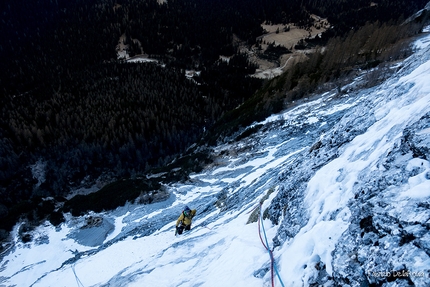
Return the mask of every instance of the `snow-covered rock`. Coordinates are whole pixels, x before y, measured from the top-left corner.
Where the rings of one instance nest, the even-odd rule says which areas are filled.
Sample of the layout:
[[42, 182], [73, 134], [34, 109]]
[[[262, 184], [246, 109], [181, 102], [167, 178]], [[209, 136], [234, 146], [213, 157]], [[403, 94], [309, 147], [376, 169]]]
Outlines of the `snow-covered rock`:
[[[280, 264], [287, 267], [286, 275], [292, 285], [305, 285], [333, 283], [343, 286], [384, 286], [407, 286], [411, 285], [424, 286], [429, 285], [430, 259], [429, 247], [430, 211], [429, 149], [430, 83], [427, 78], [430, 73], [430, 52], [427, 48], [404, 62], [405, 68], [382, 85], [373, 90], [368, 97], [352, 108], [313, 146], [309, 155], [303, 155], [281, 175], [283, 183], [271, 207], [271, 218], [276, 224], [279, 217], [283, 218], [274, 241], [281, 246]], [[298, 262], [291, 260], [292, 253], [300, 258]]]

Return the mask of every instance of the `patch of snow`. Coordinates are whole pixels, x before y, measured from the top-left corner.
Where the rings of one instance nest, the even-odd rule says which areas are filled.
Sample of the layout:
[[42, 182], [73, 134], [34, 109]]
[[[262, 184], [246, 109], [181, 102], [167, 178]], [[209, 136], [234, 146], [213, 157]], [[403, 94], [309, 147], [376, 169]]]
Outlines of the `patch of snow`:
[[229, 63], [231, 57], [224, 56], [220, 55], [219, 58], [220, 60], [224, 62]]
[[136, 56], [132, 57], [129, 57], [131, 58], [125, 57], [127, 62], [130, 63], [152, 63], [150, 62], [158, 63], [158, 61], [154, 59], [147, 58], [146, 56]]
[[185, 76], [188, 78], [192, 78], [196, 76], [200, 76], [201, 72], [201, 71], [190, 70], [186, 70], [185, 72]]
[[316, 123], [320, 120], [316, 117], [309, 117], [307, 120], [308, 123], [311, 124]]
[[[413, 46], [414, 48], [419, 50], [427, 48], [430, 44], [430, 35], [427, 35], [423, 37], [414, 42]], [[425, 27], [428, 29], [429, 26]]]
[[114, 227], [113, 232], [108, 235], [105, 240], [104, 243], [106, 243], [113, 239], [117, 236], [121, 234], [122, 228], [127, 225], [123, 222], [123, 219], [129, 215], [129, 212], [127, 212], [127, 213], [121, 216], [116, 217], [114, 223]]
[[45, 175], [46, 177], [45, 169], [46, 171], [46, 162], [42, 161], [43, 160], [38, 160], [35, 164], [30, 166], [31, 171], [34, 178], [38, 180], [36, 187], [38, 187], [46, 180]]

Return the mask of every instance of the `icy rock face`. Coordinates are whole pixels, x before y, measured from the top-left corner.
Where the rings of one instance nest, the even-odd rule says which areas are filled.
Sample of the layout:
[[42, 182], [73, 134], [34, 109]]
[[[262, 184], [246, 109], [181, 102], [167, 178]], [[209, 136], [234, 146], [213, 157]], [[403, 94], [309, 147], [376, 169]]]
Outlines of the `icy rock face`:
[[74, 239], [81, 244], [87, 246], [97, 246], [101, 245], [108, 235], [108, 234], [112, 232], [114, 228], [113, 220], [110, 218], [104, 218], [100, 216], [89, 216], [81, 221], [80, 227], [67, 236]]
[[[422, 133], [430, 128], [430, 114], [426, 113], [421, 119], [404, 130], [400, 145], [390, 151], [378, 170], [364, 172], [361, 176], [363, 181], [355, 186], [356, 194], [349, 207], [352, 212], [351, 223], [347, 231], [343, 235], [343, 240], [339, 241], [333, 255], [334, 281], [342, 285], [357, 286], [369, 286], [373, 284], [380, 286], [424, 286], [428, 283], [430, 246], [430, 201], [421, 199], [430, 192], [421, 189], [419, 185], [429, 179], [430, 168], [428, 144], [424, 144], [426, 140]], [[402, 187], [407, 184], [412, 185], [416, 184], [416, 194], [402, 192]], [[417, 260], [422, 262], [421, 268], [416, 265]]]
[[406, 150], [409, 148], [413, 153], [413, 157], [417, 157], [425, 159], [430, 160], [430, 136], [429, 138], [430, 130], [430, 114], [426, 114], [426, 115], [422, 117], [419, 121], [412, 125], [404, 131], [404, 135], [403, 144]]
[[367, 91], [359, 91], [348, 96], [357, 98], [359, 102], [334, 123], [327, 122], [328, 127], [310, 147], [306, 153], [302, 153], [278, 175], [279, 191], [269, 207], [270, 219], [279, 226], [274, 241], [287, 282], [292, 286], [315, 286], [319, 285], [336, 286], [430, 286], [430, 151], [430, 114], [428, 74], [430, 70], [430, 51], [428, 47], [406, 60], [396, 74], [383, 84]]
[[375, 122], [375, 117], [369, 113], [369, 102], [363, 102], [356, 107], [350, 110], [340, 119], [332, 118], [337, 123], [310, 148], [308, 153], [302, 154], [293, 164], [289, 165], [287, 170], [280, 174], [278, 178], [282, 185], [280, 185], [280, 190], [276, 198], [274, 199], [270, 208], [270, 218], [275, 224], [279, 224], [279, 218], [287, 218], [282, 223], [274, 240], [275, 245], [280, 245], [286, 240], [295, 236], [298, 232], [306, 223], [308, 219], [305, 209], [301, 208], [304, 203], [304, 195], [309, 179], [315, 174], [316, 170], [330, 161], [338, 157], [342, 150], [342, 146], [351, 141], [357, 135], [362, 133], [371, 125]]

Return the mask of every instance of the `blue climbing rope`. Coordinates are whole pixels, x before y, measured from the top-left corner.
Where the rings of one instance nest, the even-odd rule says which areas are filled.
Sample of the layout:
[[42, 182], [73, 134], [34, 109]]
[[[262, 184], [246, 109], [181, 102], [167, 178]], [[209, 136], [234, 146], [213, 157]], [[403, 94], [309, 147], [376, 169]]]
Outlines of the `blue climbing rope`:
[[73, 264], [72, 267], [73, 272], [75, 276], [75, 277], [78, 287], [84, 287], [83, 283], [81, 282], [76, 273], [75, 268], [75, 264]]
[[[265, 245], [262, 241], [264, 247], [265, 247], [269, 254], [271, 261], [272, 271], [272, 275], [273, 273], [273, 268], [282, 286], [285, 287], [281, 278], [274, 259], [273, 252], [270, 250], [268, 241], [264, 226], [263, 222], [262, 213], [262, 205], [260, 202], [260, 209], [259, 224], [261, 221], [261, 224], [263, 231], [264, 236], [266, 244]], [[272, 279], [272, 286], [273, 284], [273, 277]], [[260, 240], [261, 238], [261, 233], [260, 235]]]
[[[258, 216], [258, 232], [260, 240], [263, 246], [269, 253], [270, 258], [271, 262], [271, 283], [272, 287], [274, 287], [274, 273], [273, 262], [273, 258], [270, 250], [266, 244], [265, 244], [261, 235], [260, 223], [261, 221], [261, 216]], [[261, 215], [261, 207], [259, 211]], [[259, 207], [258, 205], [255, 209]], [[267, 243], [267, 240], [266, 241]]]

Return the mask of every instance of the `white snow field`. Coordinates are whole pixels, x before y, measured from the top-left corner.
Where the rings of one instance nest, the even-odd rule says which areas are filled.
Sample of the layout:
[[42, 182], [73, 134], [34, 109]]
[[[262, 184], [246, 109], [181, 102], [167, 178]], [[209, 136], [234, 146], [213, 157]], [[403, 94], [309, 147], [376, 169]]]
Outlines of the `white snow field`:
[[[148, 205], [129, 204], [114, 211], [91, 215], [102, 217], [104, 224], [85, 231], [82, 226], [85, 219], [68, 216], [67, 222], [56, 228], [47, 223], [35, 230], [32, 243], [16, 242], [4, 255], [0, 264], [0, 286], [80, 286], [152, 286], [156, 287], [219, 286], [273, 286], [293, 286], [406, 286], [411, 282], [417, 286], [430, 286], [430, 165], [428, 156], [430, 143], [430, 37], [426, 36], [414, 43], [415, 53], [398, 66], [397, 71], [388, 80], [373, 88], [354, 90], [345, 95], [328, 93], [284, 113], [273, 116], [262, 122], [259, 131], [244, 139], [217, 146], [213, 151], [216, 161], [202, 172], [193, 175], [188, 182], [166, 185], [172, 196], [166, 201]], [[191, 230], [180, 236], [174, 236], [174, 224], [185, 204], [198, 210]], [[259, 208], [261, 199], [264, 218], [260, 231], [258, 221], [247, 223], [254, 210]], [[272, 250], [275, 266], [272, 273], [270, 254], [263, 246], [262, 241]], [[400, 279], [392, 278], [395, 272], [407, 274]], [[357, 87], [363, 78], [357, 77]]]

